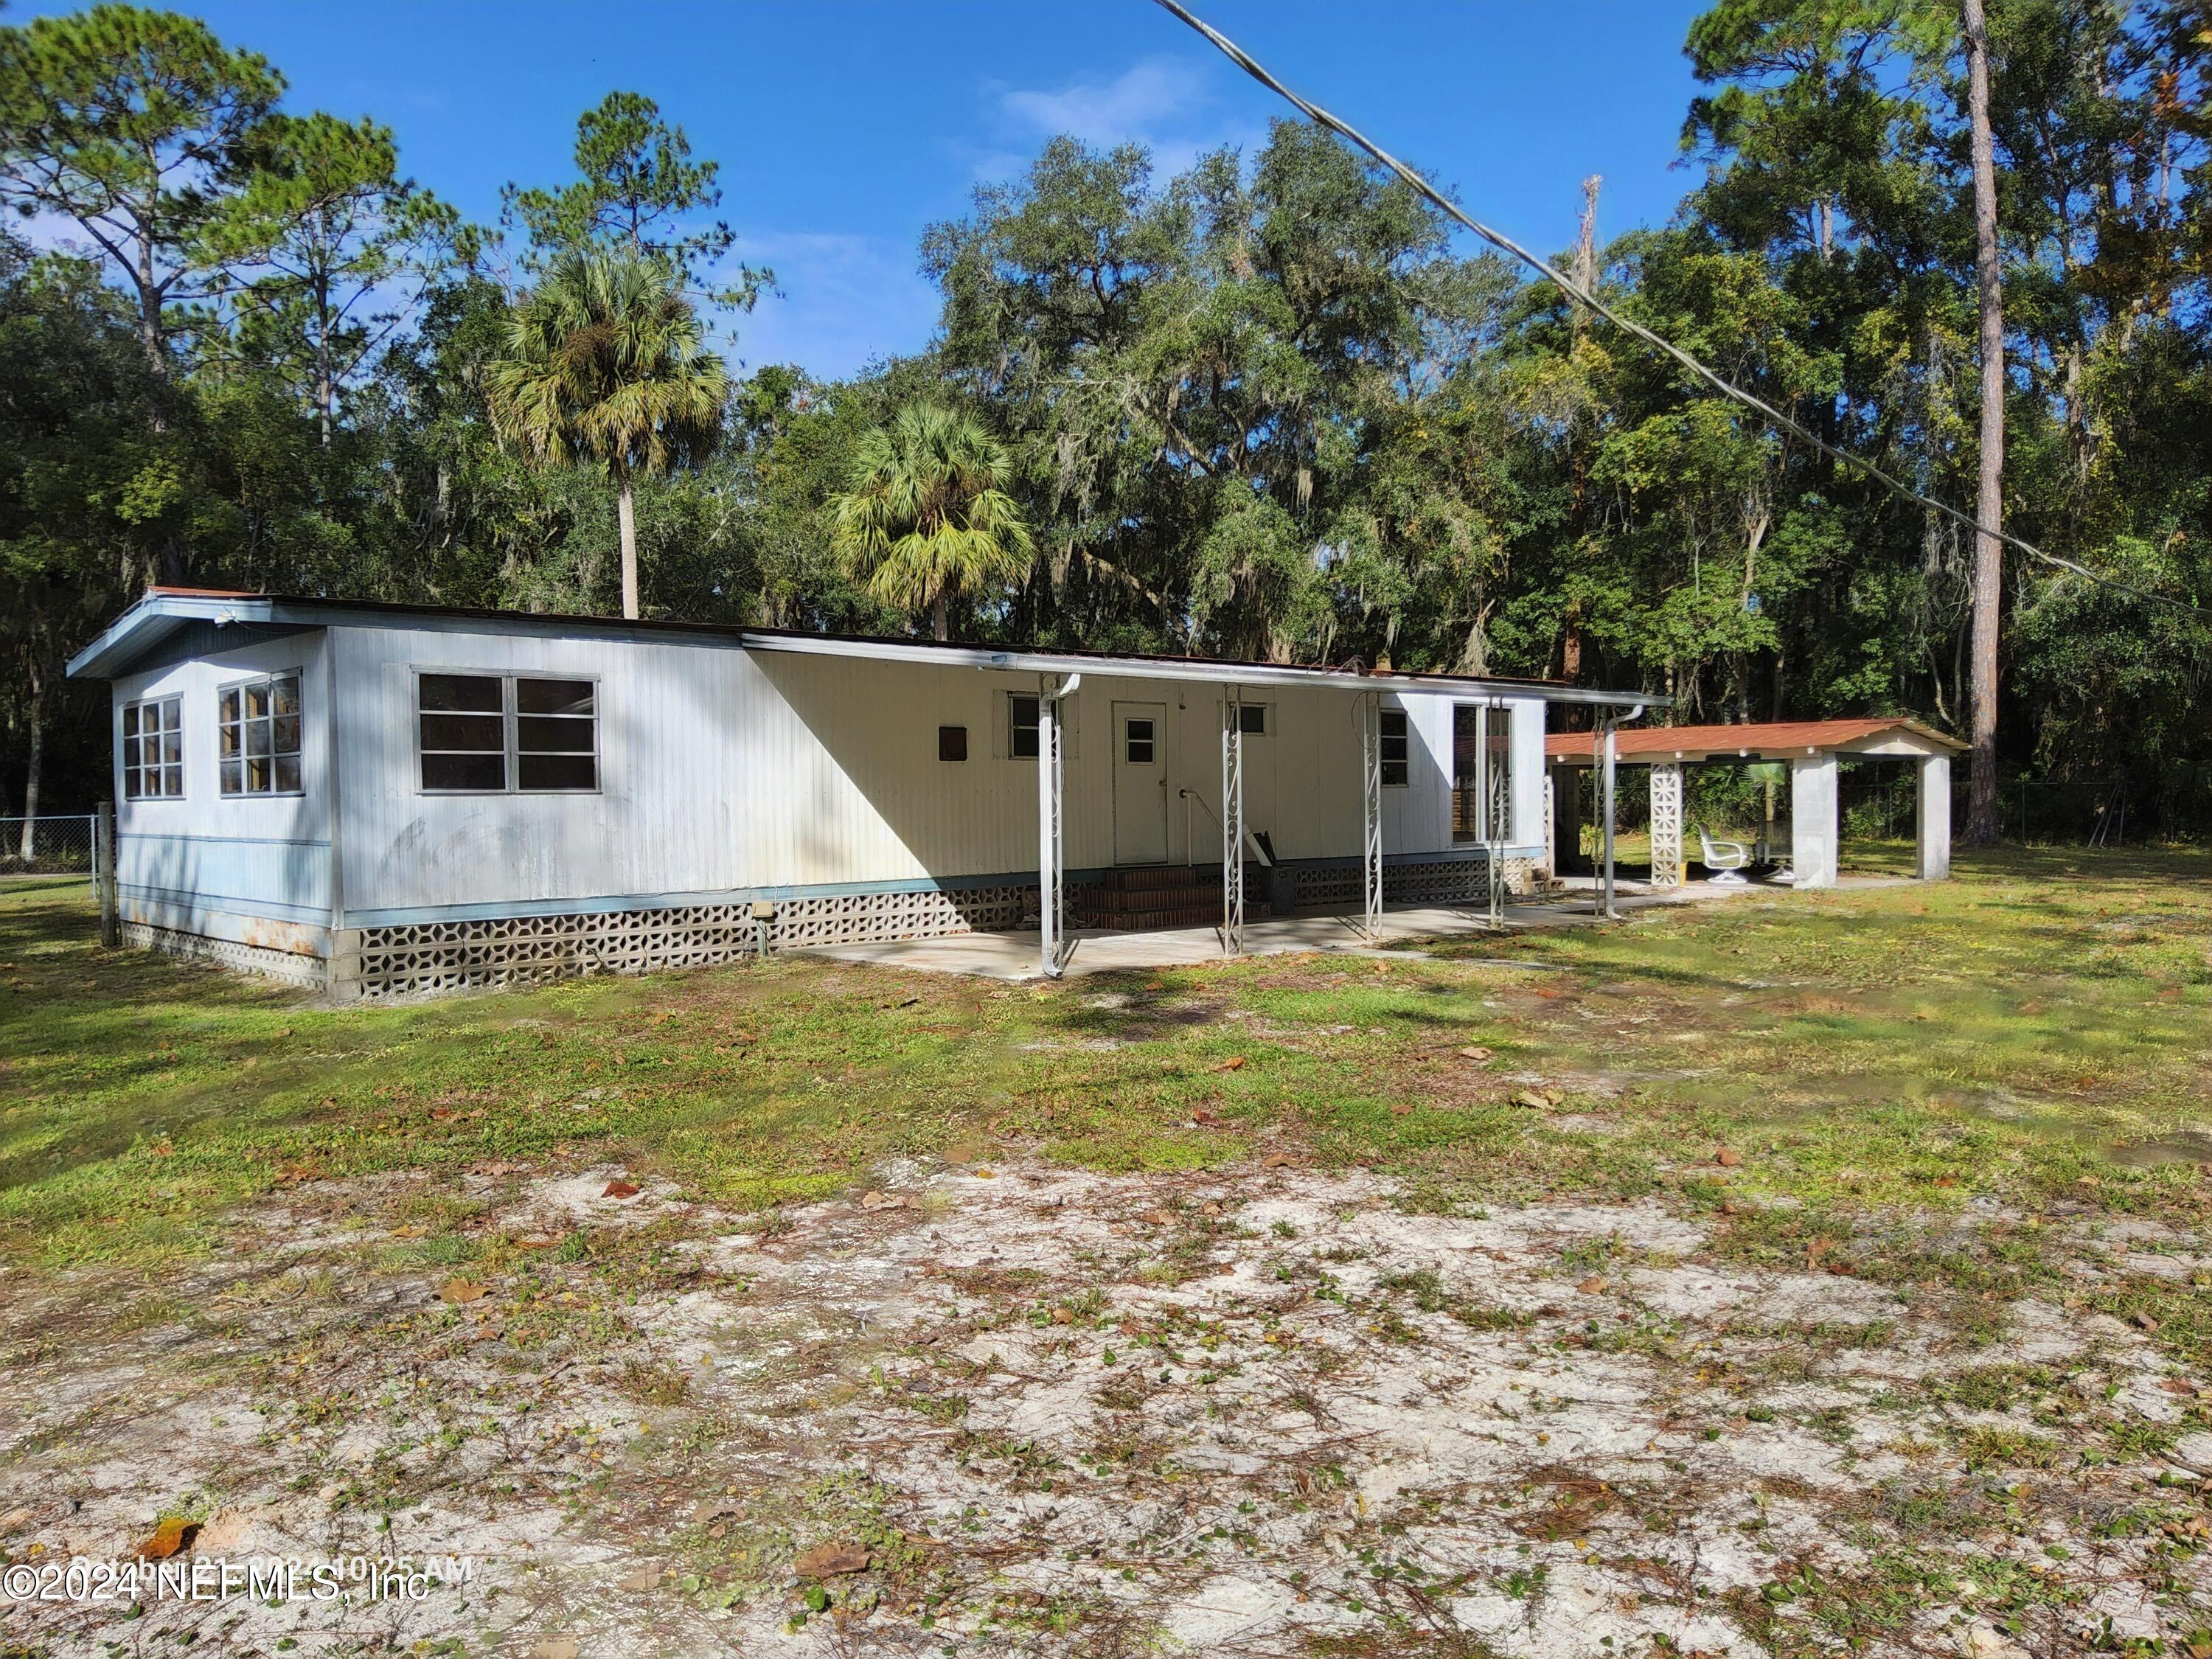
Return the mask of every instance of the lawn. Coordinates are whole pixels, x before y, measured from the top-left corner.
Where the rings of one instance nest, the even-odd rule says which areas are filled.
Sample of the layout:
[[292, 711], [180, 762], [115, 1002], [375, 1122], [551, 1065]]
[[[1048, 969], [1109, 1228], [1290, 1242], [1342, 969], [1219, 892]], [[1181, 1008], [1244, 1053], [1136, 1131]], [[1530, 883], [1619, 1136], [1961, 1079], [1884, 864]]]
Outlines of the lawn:
[[1766, 896], [1376, 957], [1305, 956], [1018, 987], [802, 959], [389, 1008], [338, 1008], [146, 954], [97, 950], [82, 886], [24, 881], [0, 892], [0, 1552], [16, 1563], [120, 1553], [169, 1514], [198, 1527], [198, 1551], [360, 1547], [475, 1554], [479, 1576], [413, 1605], [35, 1608], [27, 1652], [190, 1634], [249, 1651], [356, 1652], [390, 1641], [518, 1652], [719, 1650], [773, 1636], [837, 1651], [1729, 1652], [2212, 1652], [2203, 1567], [2212, 1384], [2212, 858], [2055, 851], [1964, 859], [1953, 883]]

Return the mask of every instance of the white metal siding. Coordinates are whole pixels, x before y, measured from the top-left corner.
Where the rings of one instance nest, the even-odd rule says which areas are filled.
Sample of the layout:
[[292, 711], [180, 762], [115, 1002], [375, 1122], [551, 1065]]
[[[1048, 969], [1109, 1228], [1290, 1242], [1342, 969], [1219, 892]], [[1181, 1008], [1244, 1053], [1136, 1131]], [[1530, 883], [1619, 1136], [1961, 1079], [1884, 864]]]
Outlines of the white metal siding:
[[[539, 638], [431, 627], [335, 629], [345, 908], [357, 925], [403, 913], [997, 875], [1036, 869], [1036, 763], [1006, 757], [1006, 694], [1037, 689], [1033, 674], [738, 649], [716, 642]], [[600, 791], [592, 795], [424, 795], [417, 786], [412, 677], [416, 669], [590, 676], [599, 681]], [[1067, 866], [1077, 870], [1112, 864], [1112, 702], [1164, 703], [1170, 857], [1204, 862], [1219, 859], [1219, 687], [1085, 675], [1073, 702], [1066, 761]], [[1269, 733], [1246, 744], [1247, 817], [1285, 860], [1357, 856], [1360, 816], [1358, 728], [1348, 689], [1269, 688]], [[1413, 854], [1450, 849], [1451, 700], [1419, 693], [1403, 698], [1412, 738], [1409, 784], [1386, 799], [1386, 852]], [[1538, 839], [1540, 766], [1529, 757], [1517, 788], [1518, 842]], [[1516, 715], [1516, 750], [1540, 757], [1542, 708], [1526, 701]], [[938, 727], [966, 726], [969, 760], [939, 760]], [[1182, 788], [1196, 793], [1187, 846]]]
[[[288, 951], [320, 951], [331, 902], [325, 634], [307, 632], [192, 659], [114, 680], [111, 697], [112, 781], [117, 816], [118, 899], [124, 920]], [[303, 792], [296, 796], [223, 796], [219, 793], [217, 698], [222, 687], [259, 674], [295, 669], [301, 672]], [[181, 798], [128, 801], [122, 792], [122, 708], [126, 702], [173, 696], [180, 698], [185, 791]]]

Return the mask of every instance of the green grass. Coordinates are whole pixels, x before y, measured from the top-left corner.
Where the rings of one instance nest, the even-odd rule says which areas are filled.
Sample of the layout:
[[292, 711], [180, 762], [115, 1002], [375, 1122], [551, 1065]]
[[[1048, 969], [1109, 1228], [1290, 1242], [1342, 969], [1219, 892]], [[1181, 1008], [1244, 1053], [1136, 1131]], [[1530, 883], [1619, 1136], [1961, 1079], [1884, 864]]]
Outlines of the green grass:
[[[1416, 1177], [1422, 1204], [1478, 1206], [1554, 1192], [1622, 1199], [1662, 1192], [1700, 1210], [1735, 1214], [1731, 1248], [1753, 1257], [1821, 1256], [1897, 1283], [2018, 1290], [2040, 1272], [2033, 1230], [2046, 1217], [2129, 1213], [2197, 1226], [2205, 1214], [2212, 1016], [2212, 860], [2202, 855], [2050, 852], [1966, 858], [1949, 884], [1757, 897], [1645, 916], [1627, 926], [1454, 943], [1425, 963], [1310, 956], [1018, 988], [792, 957], [760, 967], [568, 984], [400, 1008], [337, 1008], [148, 953], [97, 950], [82, 884], [21, 883], [0, 890], [0, 1258], [21, 1267], [154, 1266], [209, 1251], [241, 1202], [301, 1179], [501, 1161], [555, 1169], [614, 1162], [747, 1210], [840, 1190], [890, 1155], [1018, 1158], [1115, 1170], [1224, 1166], [1280, 1149], [1325, 1165], [1359, 1164]], [[1981, 1196], [2020, 1212], [2009, 1259], [2004, 1235], [1946, 1245], [1940, 1218]], [[1549, 1113], [1512, 1103], [1532, 1078], [1563, 1098]]]

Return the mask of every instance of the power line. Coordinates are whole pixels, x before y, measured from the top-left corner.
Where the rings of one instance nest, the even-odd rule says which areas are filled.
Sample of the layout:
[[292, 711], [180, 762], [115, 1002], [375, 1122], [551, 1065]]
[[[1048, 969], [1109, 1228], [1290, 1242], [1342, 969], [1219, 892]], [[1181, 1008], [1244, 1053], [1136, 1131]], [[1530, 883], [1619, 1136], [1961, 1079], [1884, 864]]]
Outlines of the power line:
[[2100, 574], [2075, 560], [2053, 554], [2002, 529], [1984, 530], [1973, 516], [1915, 489], [1875, 463], [1830, 442], [1751, 392], [1738, 386], [1655, 331], [1622, 314], [1515, 240], [1469, 216], [1415, 171], [1341, 119], [1291, 90], [1241, 48], [1176, 0], [1156, 0], [1158, 4], [1200, 34], [1244, 71], [1317, 124], [1356, 146], [1474, 234], [1537, 272], [1578, 304], [1680, 365], [1706, 386], [1749, 409], [1776, 428], [1798, 438], [1816, 450], [1977, 534], [1986, 533], [2029, 557], [2084, 578], [2095, 585], [2172, 608], [2200, 618], [2212, 619], [2212, 611]]

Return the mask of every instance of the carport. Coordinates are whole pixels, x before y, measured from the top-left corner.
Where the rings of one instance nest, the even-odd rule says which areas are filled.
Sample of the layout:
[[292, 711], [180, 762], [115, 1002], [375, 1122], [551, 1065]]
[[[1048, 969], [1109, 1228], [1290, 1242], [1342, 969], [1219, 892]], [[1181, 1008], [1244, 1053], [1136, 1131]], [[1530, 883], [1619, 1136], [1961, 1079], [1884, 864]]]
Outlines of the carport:
[[[1832, 887], [1838, 874], [1839, 763], [1851, 758], [1910, 758], [1917, 762], [1917, 874], [1922, 879], [1942, 879], [1948, 875], [1951, 837], [1950, 758], [1968, 745], [1915, 720], [1894, 718], [1854, 718], [1810, 721], [1613, 729], [1589, 732], [1547, 736], [1546, 748], [1556, 858], [1578, 855], [1583, 780], [1595, 771], [1600, 778], [1599, 801], [1611, 800], [1609, 770], [1617, 764], [1650, 768], [1651, 884], [1656, 889], [1680, 886], [1686, 872], [1684, 768], [1696, 764], [1787, 761], [1790, 768], [1790, 861], [1796, 887]], [[1611, 838], [1601, 836], [1609, 877]]]

